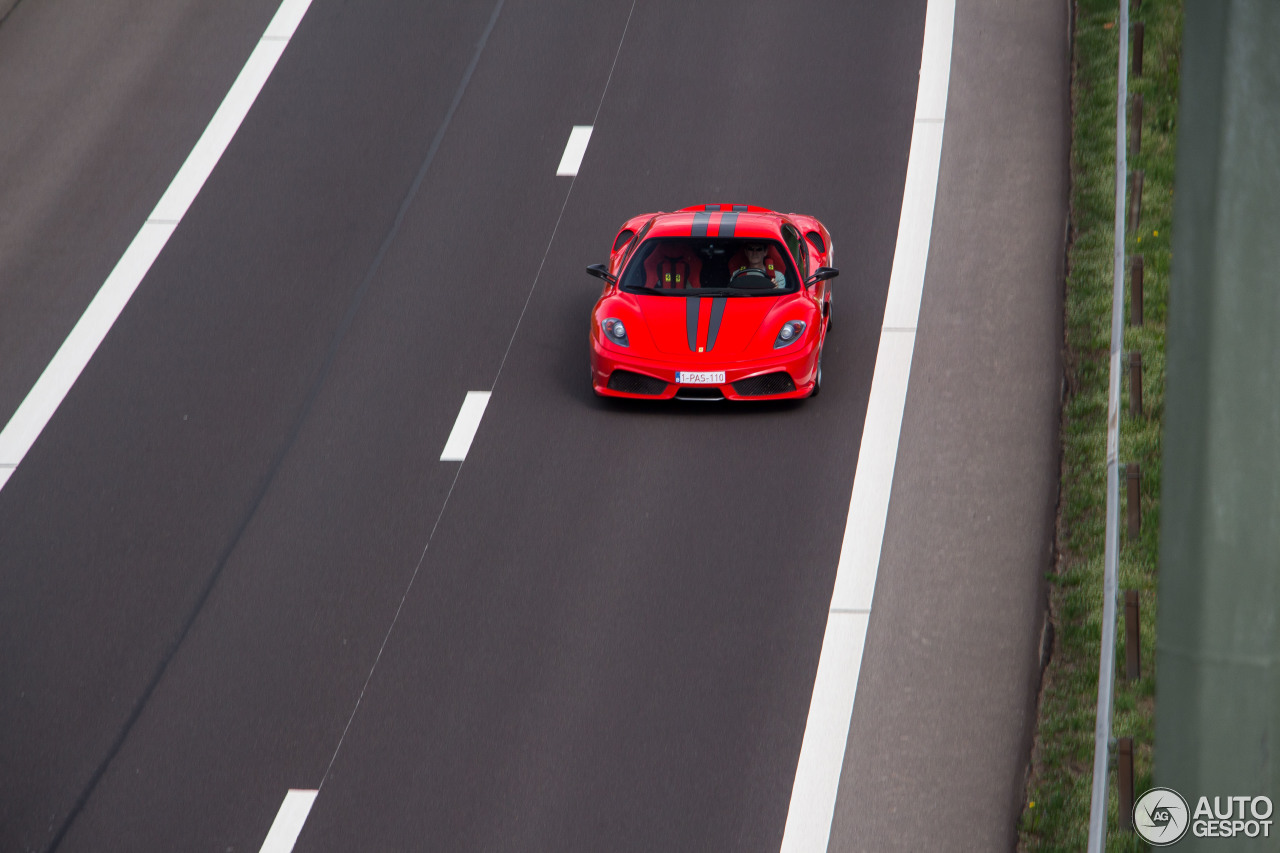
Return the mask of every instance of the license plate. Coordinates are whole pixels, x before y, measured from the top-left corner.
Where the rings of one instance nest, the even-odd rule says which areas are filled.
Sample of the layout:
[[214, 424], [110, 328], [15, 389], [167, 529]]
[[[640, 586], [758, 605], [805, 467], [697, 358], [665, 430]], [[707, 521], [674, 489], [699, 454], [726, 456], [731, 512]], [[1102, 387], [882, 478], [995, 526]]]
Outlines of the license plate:
[[696, 385], [723, 384], [725, 380], [725, 371], [677, 371], [675, 375], [676, 384]]

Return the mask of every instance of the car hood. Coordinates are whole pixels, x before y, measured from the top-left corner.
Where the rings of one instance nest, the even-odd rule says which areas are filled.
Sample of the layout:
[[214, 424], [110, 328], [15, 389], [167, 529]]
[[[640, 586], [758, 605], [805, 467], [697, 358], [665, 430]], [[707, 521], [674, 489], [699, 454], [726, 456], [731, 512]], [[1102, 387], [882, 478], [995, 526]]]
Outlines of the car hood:
[[635, 308], [642, 317], [658, 351], [671, 355], [683, 355], [700, 351], [719, 356], [739, 355], [748, 348], [761, 326], [786, 297], [763, 296], [745, 297], [689, 297], [638, 295], [634, 297]]

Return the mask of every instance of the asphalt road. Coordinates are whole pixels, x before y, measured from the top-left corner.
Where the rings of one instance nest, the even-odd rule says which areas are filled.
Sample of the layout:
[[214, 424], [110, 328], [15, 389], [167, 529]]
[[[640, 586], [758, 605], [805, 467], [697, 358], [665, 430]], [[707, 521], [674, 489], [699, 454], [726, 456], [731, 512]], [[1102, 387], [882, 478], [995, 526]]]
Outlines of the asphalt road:
[[[93, 360], [0, 496], [0, 850], [258, 850], [287, 788], [321, 788], [297, 850], [772, 850], [781, 839], [845, 522], [893, 253], [916, 95], [925, 2], [608, 2], [347, 3], [316, 0], [233, 143]], [[0, 109], [23, 117], [0, 128], [0, 314], [23, 318], [0, 336], [0, 415], [7, 419], [163, 190], [274, 12], [272, 3], [22, 1], [0, 26]], [[934, 249], [958, 269], [954, 301], [932, 301], [933, 259], [920, 327], [947, 326], [922, 354], [956, 369], [938, 380], [965, 398], [965, 365], [1000, 349], [1000, 327], [945, 322], [979, 281], [1001, 324], [1030, 321], [1019, 345], [1034, 355], [1014, 379], [1036, 416], [994, 428], [1022, 437], [1034, 481], [1022, 492], [991, 447], [969, 506], [998, 497], [1043, 523], [1030, 529], [1016, 513], [971, 534], [1026, 543], [993, 567], [980, 546], [958, 552], [1024, 608], [1010, 619], [996, 598], [962, 597], [964, 621], [1003, 625], [994, 651], [964, 632], [938, 662], [970, 689], [964, 704], [945, 701], [953, 683], [926, 678], [928, 715], [911, 715], [887, 670], [917, 612], [903, 585], [934, 585], [952, 566], [919, 561], [896, 544], [928, 482], [932, 383], [912, 384], [885, 551], [923, 576], [881, 573], [831, 849], [885, 849], [851, 803], [875, 803], [887, 788], [859, 770], [893, 754], [884, 734], [965, 733], [982, 698], [1023, 728], [981, 775], [973, 850], [1012, 832], [1034, 692], [1058, 387], [1051, 284], [1060, 272], [1063, 190], [996, 183], [998, 192], [1026, 196], [1035, 238], [1000, 280], [1017, 289], [1026, 263], [1039, 296], [1022, 304], [995, 288], [956, 224]], [[586, 381], [586, 320], [599, 283], [584, 274], [628, 215], [710, 201], [745, 202], [816, 214], [833, 232], [839, 266], [821, 399], [791, 405], [617, 405], [593, 399]], [[989, 150], [981, 185], [959, 180], [967, 149], [945, 149], [938, 217], [974, 215], [946, 201], [990, 183], [1003, 158], [972, 115], [964, 144]], [[966, 417], [956, 419], [954, 458], [999, 420], [1003, 382], [979, 381]], [[438, 461], [466, 391], [493, 390], [466, 462]], [[956, 69], [987, 67], [985, 3], [960, 4]], [[554, 176], [571, 125], [596, 126], [579, 176]], [[924, 760], [891, 790], [897, 805], [939, 788]], [[1004, 152], [1031, 160], [1063, 155], [1014, 133]], [[936, 544], [955, 522], [940, 517], [924, 528]], [[1034, 102], [1052, 121], [1065, 121], [1065, 103]], [[1053, 29], [1050, 17], [1000, 26]], [[911, 839], [955, 839], [954, 826]], [[977, 335], [980, 352], [947, 344]]]

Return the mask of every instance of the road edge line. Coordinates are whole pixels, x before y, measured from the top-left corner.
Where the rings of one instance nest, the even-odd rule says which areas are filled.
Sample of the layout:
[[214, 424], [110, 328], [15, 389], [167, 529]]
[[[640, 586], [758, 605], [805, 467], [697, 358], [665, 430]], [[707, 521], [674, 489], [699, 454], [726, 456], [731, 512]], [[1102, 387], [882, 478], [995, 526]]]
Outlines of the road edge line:
[[900, 221], [882, 329], [837, 572], [781, 846], [782, 853], [819, 853], [828, 847], [880, 559], [926, 269], [940, 165], [950, 71], [956, 0], [927, 0], [919, 85]]

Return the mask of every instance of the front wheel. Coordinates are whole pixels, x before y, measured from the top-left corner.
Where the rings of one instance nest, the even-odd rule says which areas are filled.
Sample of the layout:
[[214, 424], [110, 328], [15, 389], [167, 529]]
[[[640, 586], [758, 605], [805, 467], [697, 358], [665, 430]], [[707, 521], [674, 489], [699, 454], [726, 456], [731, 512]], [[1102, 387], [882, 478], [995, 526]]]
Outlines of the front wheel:
[[817, 397], [819, 394], [821, 389], [822, 373], [822, 352], [820, 349], [818, 360], [814, 386], [810, 394], [810, 398]]

